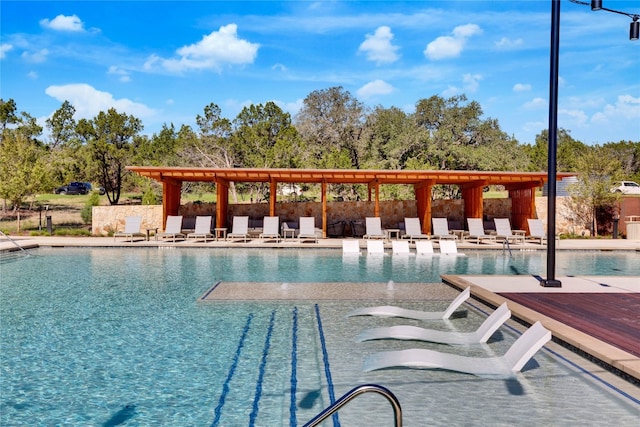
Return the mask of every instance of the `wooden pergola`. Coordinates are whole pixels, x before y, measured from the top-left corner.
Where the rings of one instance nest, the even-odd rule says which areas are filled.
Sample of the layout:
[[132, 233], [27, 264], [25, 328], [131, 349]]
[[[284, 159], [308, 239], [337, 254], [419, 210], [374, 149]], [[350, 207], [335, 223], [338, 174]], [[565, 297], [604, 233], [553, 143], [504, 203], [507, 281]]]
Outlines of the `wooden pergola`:
[[[128, 166], [129, 170], [162, 183], [163, 187], [163, 223], [168, 215], [177, 215], [179, 210], [182, 182], [213, 182], [217, 185], [216, 222], [221, 227], [225, 227], [227, 218], [229, 187], [231, 182], [252, 182], [269, 183], [270, 187], [269, 216], [276, 216], [277, 184], [282, 183], [310, 183], [321, 184], [322, 223], [323, 236], [326, 236], [327, 224], [327, 184], [366, 184], [368, 188], [368, 199], [374, 202], [374, 215], [379, 217], [379, 185], [390, 184], [413, 185], [417, 204], [417, 209], [424, 233], [429, 234], [431, 230], [431, 188], [437, 184], [452, 184], [461, 186], [464, 203], [464, 218], [483, 218], [483, 187], [490, 185], [502, 185], [508, 190], [511, 201], [511, 221], [514, 228], [525, 228], [527, 218], [533, 218], [535, 214], [535, 189], [542, 186], [547, 180], [547, 172], [454, 171], [450, 170], [427, 171], [423, 170], [360, 170], [338, 169], [281, 169], [160, 167]], [[559, 172], [556, 176], [558, 180], [576, 174]]]

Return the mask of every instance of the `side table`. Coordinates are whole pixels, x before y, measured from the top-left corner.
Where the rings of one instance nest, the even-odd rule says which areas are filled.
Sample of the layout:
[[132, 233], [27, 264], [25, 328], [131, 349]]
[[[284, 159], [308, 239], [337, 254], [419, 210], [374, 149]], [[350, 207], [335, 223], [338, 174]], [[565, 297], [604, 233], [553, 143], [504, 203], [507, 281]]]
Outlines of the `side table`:
[[221, 239], [226, 240], [227, 228], [214, 228], [214, 232], [215, 240], [217, 241]]

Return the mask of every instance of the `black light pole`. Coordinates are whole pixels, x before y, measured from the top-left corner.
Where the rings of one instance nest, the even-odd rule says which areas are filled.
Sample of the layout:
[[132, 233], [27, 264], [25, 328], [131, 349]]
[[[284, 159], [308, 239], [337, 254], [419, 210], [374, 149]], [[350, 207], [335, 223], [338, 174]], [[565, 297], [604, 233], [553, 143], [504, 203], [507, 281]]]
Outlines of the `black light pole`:
[[552, 0], [550, 51], [550, 77], [548, 138], [548, 180], [547, 235], [552, 237], [547, 239], [547, 279], [540, 279], [540, 285], [544, 287], [562, 287], [561, 282], [555, 278], [555, 254], [556, 250], [555, 245], [556, 213], [556, 170], [557, 164], [556, 160], [557, 148], [557, 120], [559, 53], [560, 13], [560, 0]]

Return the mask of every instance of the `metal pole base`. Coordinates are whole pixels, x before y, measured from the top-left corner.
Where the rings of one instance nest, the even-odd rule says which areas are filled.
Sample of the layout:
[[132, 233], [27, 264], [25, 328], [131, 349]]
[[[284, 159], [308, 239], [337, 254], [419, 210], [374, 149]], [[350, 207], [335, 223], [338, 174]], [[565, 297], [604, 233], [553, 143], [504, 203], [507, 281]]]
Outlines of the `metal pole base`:
[[543, 279], [539, 281], [540, 286], [545, 287], [555, 287], [557, 288], [562, 287], [561, 281], [553, 279]]

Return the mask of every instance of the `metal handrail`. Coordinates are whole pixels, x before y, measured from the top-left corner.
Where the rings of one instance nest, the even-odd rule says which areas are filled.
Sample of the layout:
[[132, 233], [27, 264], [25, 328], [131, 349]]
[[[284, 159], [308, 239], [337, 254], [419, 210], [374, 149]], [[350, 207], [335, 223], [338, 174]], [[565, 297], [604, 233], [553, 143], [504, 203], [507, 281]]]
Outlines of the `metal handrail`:
[[508, 237], [505, 236], [505, 238], [503, 242], [503, 254], [505, 251], [505, 246], [509, 253], [509, 257], [511, 258], [513, 257]]
[[383, 395], [390, 403], [393, 409], [394, 413], [395, 427], [402, 427], [402, 412], [400, 404], [395, 395], [388, 389], [380, 385], [374, 384], [364, 384], [354, 388], [337, 400], [331, 405], [325, 409], [303, 426], [306, 427], [314, 427], [318, 425], [327, 418], [332, 415], [353, 399], [359, 395], [368, 392], [374, 392]]
[[10, 241], [11, 242], [19, 249], [23, 252], [23, 253], [28, 254], [22, 246], [21, 246], [10, 237], [5, 234], [4, 232], [0, 231], [0, 234]]

